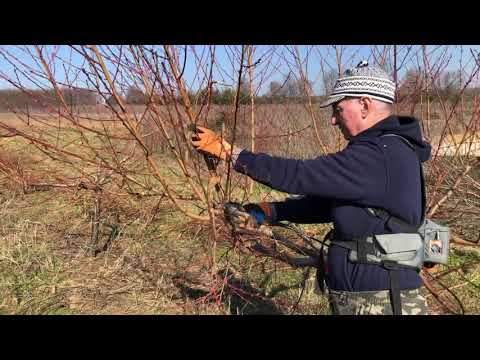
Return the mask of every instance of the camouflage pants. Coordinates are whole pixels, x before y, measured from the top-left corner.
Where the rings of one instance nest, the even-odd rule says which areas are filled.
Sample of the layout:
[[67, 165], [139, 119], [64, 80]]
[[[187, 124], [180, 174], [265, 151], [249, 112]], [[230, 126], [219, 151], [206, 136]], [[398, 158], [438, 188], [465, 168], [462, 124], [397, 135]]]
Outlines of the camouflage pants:
[[[329, 290], [329, 299], [333, 314], [338, 315], [393, 315], [389, 291], [377, 291], [355, 292], [350, 292]], [[428, 310], [426, 300], [420, 293], [418, 289], [413, 290], [405, 290], [401, 291], [402, 315], [428, 315]]]

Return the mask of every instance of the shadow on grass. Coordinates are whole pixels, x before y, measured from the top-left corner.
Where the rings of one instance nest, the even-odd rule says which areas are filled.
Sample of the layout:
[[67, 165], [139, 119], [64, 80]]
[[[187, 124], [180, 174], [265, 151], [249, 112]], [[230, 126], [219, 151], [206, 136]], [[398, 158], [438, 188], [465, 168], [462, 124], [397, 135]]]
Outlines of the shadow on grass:
[[[253, 287], [248, 283], [231, 275], [228, 279], [222, 295], [222, 303], [229, 308], [230, 314], [247, 315], [280, 315], [284, 313], [282, 311], [271, 298], [265, 296], [260, 290]], [[206, 289], [201, 289], [194, 283], [183, 277], [178, 277], [175, 282], [182, 294], [192, 300], [198, 300], [210, 294]], [[219, 276], [224, 277], [223, 273], [219, 271]]]

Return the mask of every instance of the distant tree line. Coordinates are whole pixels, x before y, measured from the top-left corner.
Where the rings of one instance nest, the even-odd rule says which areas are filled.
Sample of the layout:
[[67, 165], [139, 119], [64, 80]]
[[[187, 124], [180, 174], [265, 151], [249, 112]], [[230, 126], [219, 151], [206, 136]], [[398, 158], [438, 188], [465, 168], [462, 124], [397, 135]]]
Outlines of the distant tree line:
[[[3, 111], [7, 111], [13, 108], [32, 109], [32, 110], [58, 106], [61, 102], [55, 90], [53, 89], [44, 90], [16, 89], [4, 89], [0, 91], [0, 109]], [[88, 89], [78, 88], [68, 88], [61, 88], [59, 91], [64, 101], [68, 106], [89, 105], [95, 105], [102, 100], [96, 92]]]
[[[269, 84], [268, 91], [263, 95], [254, 95], [255, 104], [276, 104], [297, 102], [302, 103], [307, 100], [307, 92], [312, 102], [317, 103], [324, 100], [325, 96], [318, 96], [313, 94], [312, 85], [296, 79], [287, 79], [283, 81], [273, 81]], [[57, 106], [61, 103], [54, 89], [44, 90], [31, 90], [5, 89], [0, 91], [0, 111], [8, 111], [13, 108], [38, 109]], [[219, 87], [214, 84], [211, 88], [204, 88], [197, 91], [188, 92], [189, 101], [193, 104], [209, 104], [226, 105], [234, 103], [237, 90], [237, 86], [225, 87]], [[59, 90], [67, 106], [91, 106], [105, 103], [114, 106], [117, 102], [114, 96], [103, 97], [95, 91], [82, 88], [66, 87]], [[411, 69], [398, 84], [397, 95], [397, 100], [401, 102], [405, 101], [414, 103], [419, 101], [420, 94], [424, 92], [426, 85], [424, 75], [420, 72]], [[461, 89], [461, 78], [459, 72], [446, 72], [436, 79], [434, 83], [429, 85], [429, 96], [432, 100], [439, 95], [445, 99], [454, 99]], [[147, 95], [142, 89], [131, 85], [124, 94], [117, 95], [126, 103], [133, 105], [143, 105], [154, 102], [161, 105], [174, 100], [179, 102], [183, 101], [180, 96], [174, 97], [164, 97], [160, 94]], [[249, 87], [247, 81], [241, 81], [239, 92], [239, 104], [249, 104], [251, 100]], [[480, 88], [469, 88], [463, 93], [467, 99], [480, 94]], [[325, 79], [325, 93], [330, 92], [335, 82], [335, 77]]]
[[[60, 106], [61, 102], [54, 89], [41, 90], [17, 89], [5, 89], [0, 91], [0, 111], [7, 111], [13, 108], [33, 109], [31, 110]], [[269, 103], [302, 102], [306, 100], [305, 91], [303, 83], [295, 80], [288, 80], [282, 83], [274, 81], [270, 83], [269, 90], [266, 94], [253, 96], [256, 104]], [[82, 88], [66, 87], [59, 90], [67, 106], [90, 106], [100, 104], [117, 105], [117, 99], [111, 95], [104, 98], [96, 91]], [[236, 86], [228, 87], [222, 87], [212, 86], [210, 90], [206, 88], [188, 92], [189, 101], [193, 104], [204, 104], [208, 102], [212, 104], [225, 105], [234, 103], [237, 90]], [[120, 91], [117, 95], [125, 103], [133, 105], [144, 105], [150, 103], [164, 104], [173, 100], [181, 102], [183, 101], [179, 95], [175, 97], [168, 96], [164, 97], [160, 94], [149, 95], [137, 86], [130, 86], [122, 95]], [[250, 104], [250, 93], [248, 84], [243, 80], [240, 85], [239, 98], [239, 104]], [[319, 101], [317, 97], [313, 97], [313, 101]]]
[[[446, 71], [433, 79], [426, 80], [424, 73], [416, 70], [408, 70], [403, 79], [399, 84], [397, 91], [398, 101], [418, 102], [421, 93], [428, 93], [428, 99], [432, 100], [439, 96], [445, 100], [454, 100], [458, 96], [464, 85], [465, 79], [462, 79], [460, 71]], [[476, 95], [480, 95], [480, 88], [466, 88], [462, 95], [468, 100]]]
[[[256, 104], [275, 103], [280, 103], [305, 102], [307, 99], [306, 89], [312, 101], [319, 101], [324, 98], [313, 95], [312, 87], [309, 82], [305, 86], [303, 81], [292, 79], [288, 79], [282, 82], [276, 81], [272, 81], [269, 85], [269, 90], [263, 95], [254, 95], [254, 101]], [[204, 103], [208, 101], [213, 104], [217, 104], [221, 105], [232, 104], [235, 100], [237, 90], [236, 86], [220, 88], [214, 86], [209, 90], [207, 87], [196, 92], [189, 92], [189, 101], [195, 103]], [[241, 81], [239, 89], [239, 104], [249, 104], [251, 100], [249, 87], [247, 81]]]

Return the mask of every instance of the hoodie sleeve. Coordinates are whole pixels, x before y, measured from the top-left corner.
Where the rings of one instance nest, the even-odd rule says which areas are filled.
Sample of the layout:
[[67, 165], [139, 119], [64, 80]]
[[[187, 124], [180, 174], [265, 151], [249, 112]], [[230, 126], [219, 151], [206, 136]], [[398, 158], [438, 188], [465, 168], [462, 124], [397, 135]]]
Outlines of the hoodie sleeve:
[[384, 154], [377, 144], [369, 141], [352, 143], [342, 151], [308, 160], [300, 160], [275, 157], [265, 154], [255, 154], [245, 150], [240, 153], [235, 164], [234, 169], [269, 187], [283, 192], [338, 200], [357, 201], [382, 198], [386, 192], [387, 182], [387, 172]]
[[273, 207], [274, 221], [288, 221], [290, 222], [307, 224], [314, 223], [326, 223], [332, 221], [331, 212], [331, 200], [307, 196], [303, 196], [286, 200], [282, 202], [273, 202], [269, 204]]

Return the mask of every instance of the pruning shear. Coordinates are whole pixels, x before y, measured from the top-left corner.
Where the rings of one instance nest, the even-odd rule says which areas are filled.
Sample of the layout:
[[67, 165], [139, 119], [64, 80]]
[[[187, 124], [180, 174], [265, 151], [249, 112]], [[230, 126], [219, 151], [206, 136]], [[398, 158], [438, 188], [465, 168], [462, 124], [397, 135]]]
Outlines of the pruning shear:
[[[258, 224], [253, 216], [248, 213], [239, 203], [226, 203], [224, 206], [224, 212], [226, 219], [232, 226], [234, 232], [238, 234], [257, 235], [264, 235], [274, 241], [282, 244], [289, 248], [298, 254], [304, 256], [298, 257], [292, 256], [285, 254], [278, 255], [285, 261], [295, 267], [304, 267], [309, 266], [318, 267], [318, 249], [315, 247], [309, 248], [303, 245], [294, 242], [282, 236], [273, 230], [271, 226]], [[272, 251], [257, 241], [253, 247], [258, 251], [268, 254]], [[273, 224], [286, 227], [297, 232], [300, 230], [286, 225]]]
[[[264, 227], [259, 225], [253, 216], [248, 213], [239, 203], [229, 202], [224, 205], [224, 213], [227, 220], [233, 227], [236, 232], [243, 230], [258, 231]], [[267, 235], [271, 236], [269, 233]]]

